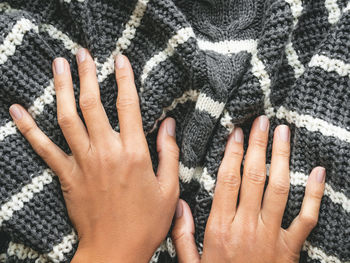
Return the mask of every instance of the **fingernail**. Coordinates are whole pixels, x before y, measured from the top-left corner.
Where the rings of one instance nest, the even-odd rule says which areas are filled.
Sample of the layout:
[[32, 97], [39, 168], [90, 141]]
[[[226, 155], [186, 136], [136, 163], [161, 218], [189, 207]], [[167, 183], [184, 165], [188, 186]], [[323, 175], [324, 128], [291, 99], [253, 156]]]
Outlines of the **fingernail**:
[[177, 204], [175, 215], [176, 215], [176, 218], [180, 218], [183, 214], [183, 206], [181, 201], [179, 200]]
[[55, 73], [59, 75], [60, 74], [64, 73], [64, 59], [62, 58], [56, 58], [54, 61]]
[[14, 105], [12, 105], [9, 110], [11, 115], [14, 119], [19, 120], [21, 119], [23, 115], [21, 110], [18, 106]]
[[240, 143], [244, 142], [243, 141], [243, 132], [241, 128], [235, 128], [234, 133], [234, 138], [235, 142]]
[[325, 182], [325, 168], [322, 167], [318, 168], [318, 169], [316, 178], [318, 182], [322, 184], [323, 183]]
[[175, 131], [176, 123], [174, 119], [172, 118], [168, 118], [166, 123], [166, 127], [168, 135], [172, 136], [173, 138], [175, 135]]
[[282, 141], [287, 142], [290, 140], [290, 134], [289, 127], [285, 125], [280, 125], [278, 131], [279, 137]]
[[117, 70], [118, 69], [120, 69], [124, 67], [125, 60], [123, 56], [124, 55], [118, 54], [116, 57], [115, 62]]
[[77, 57], [78, 63], [83, 63], [81, 62], [85, 61], [86, 57], [86, 50], [84, 48], [80, 48], [77, 53]]
[[259, 119], [259, 127], [261, 131], [265, 132], [267, 130], [268, 126], [268, 122], [269, 122], [267, 117], [263, 115], [264, 116], [260, 116]]

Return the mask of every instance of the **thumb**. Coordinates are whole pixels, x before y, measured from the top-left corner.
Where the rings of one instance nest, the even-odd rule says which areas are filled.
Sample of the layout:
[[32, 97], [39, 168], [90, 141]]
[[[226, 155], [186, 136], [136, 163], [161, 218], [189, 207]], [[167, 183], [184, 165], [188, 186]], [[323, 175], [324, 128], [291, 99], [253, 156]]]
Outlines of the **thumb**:
[[173, 196], [178, 195], [179, 189], [178, 168], [179, 170], [179, 149], [176, 143], [175, 133], [175, 129], [176, 125], [175, 120], [171, 118], [167, 118], [161, 125], [158, 133], [157, 142], [157, 148], [159, 160], [157, 175], [160, 184], [162, 189], [167, 193]]
[[194, 234], [195, 230], [194, 225], [192, 214], [190, 208], [186, 202], [180, 199], [177, 206], [176, 211], [176, 216], [175, 225], [172, 232], [172, 239], [175, 246], [178, 259], [178, 263], [200, 263], [200, 257], [195, 243]]

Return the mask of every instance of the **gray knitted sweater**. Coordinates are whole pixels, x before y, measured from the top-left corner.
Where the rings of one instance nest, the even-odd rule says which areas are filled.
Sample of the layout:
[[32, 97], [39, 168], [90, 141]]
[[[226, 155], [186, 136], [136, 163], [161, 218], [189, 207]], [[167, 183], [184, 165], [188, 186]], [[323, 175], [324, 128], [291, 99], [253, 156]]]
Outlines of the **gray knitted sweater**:
[[[0, 4], [0, 262], [69, 262], [77, 248], [77, 237], [68, 218], [58, 180], [16, 129], [8, 113], [11, 103], [19, 103], [28, 108], [42, 130], [57, 144], [68, 153], [69, 149], [57, 123], [55, 99], [50, 62], [57, 56], [63, 56], [71, 63], [76, 97], [79, 93], [79, 82], [74, 55], [80, 45], [88, 48], [94, 57], [97, 65], [102, 100], [111, 123], [117, 123], [116, 101], [117, 89], [113, 74], [113, 56], [121, 52], [129, 57], [134, 68], [141, 104], [143, 122], [155, 170], [157, 166], [155, 139], [160, 121], [169, 115], [177, 120], [177, 141], [181, 150], [180, 165], [181, 197], [189, 203], [195, 219], [197, 245], [201, 252], [206, 221], [210, 210], [217, 173], [228, 136], [236, 124], [243, 127], [247, 139], [252, 120], [260, 114], [266, 114], [271, 120], [271, 131], [280, 123], [288, 124], [292, 130], [291, 189], [282, 227], [287, 227], [299, 211], [308, 175], [313, 166], [321, 165], [327, 168], [326, 190], [322, 202], [318, 225], [306, 241], [301, 254], [301, 262], [350, 262], [350, 2], [346, 0], [97, 0], [9, 0]], [[167, 238], [153, 256], [152, 262], [177, 262], [171, 238]]]

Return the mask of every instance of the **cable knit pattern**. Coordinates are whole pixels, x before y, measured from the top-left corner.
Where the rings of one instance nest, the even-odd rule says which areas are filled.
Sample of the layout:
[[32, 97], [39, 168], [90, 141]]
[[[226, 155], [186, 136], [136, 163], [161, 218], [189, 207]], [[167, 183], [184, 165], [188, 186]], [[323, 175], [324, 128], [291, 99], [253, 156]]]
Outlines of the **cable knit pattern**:
[[[309, 263], [350, 262], [350, 2], [346, 0], [122, 0], [115, 1], [99, 0], [9, 0], [0, 3], [0, 254], [0, 262], [69, 262], [77, 247], [77, 237], [68, 217], [58, 179], [35, 153], [17, 130], [8, 113], [11, 103], [19, 103], [28, 109], [42, 130], [68, 154], [69, 149], [57, 123], [55, 97], [51, 68], [52, 60], [59, 55], [65, 57], [71, 63], [76, 100], [80, 91], [75, 54], [80, 46], [87, 47], [95, 58], [102, 101], [110, 122], [119, 130], [115, 105], [117, 89], [114, 77], [114, 56], [120, 52], [129, 57], [134, 69], [140, 99], [144, 128], [149, 144], [154, 169], [157, 168], [156, 134], [161, 120], [169, 115], [177, 120], [177, 141], [181, 150], [179, 175], [181, 183], [181, 197], [188, 202], [193, 212], [196, 228], [196, 240], [199, 251], [203, 249], [204, 232], [212, 201], [217, 173], [228, 136], [235, 126], [242, 126], [247, 140], [252, 119], [265, 113], [271, 120], [271, 132], [279, 124], [289, 124], [292, 133], [291, 174], [291, 188], [282, 226], [287, 227], [299, 212], [309, 171], [318, 164], [327, 168], [326, 188], [320, 211], [319, 222], [305, 243], [299, 261]], [[155, 253], [150, 262], [177, 262], [174, 247], [169, 236]], [[267, 147], [271, 150], [272, 134]], [[269, 152], [267, 164], [271, 163]]]

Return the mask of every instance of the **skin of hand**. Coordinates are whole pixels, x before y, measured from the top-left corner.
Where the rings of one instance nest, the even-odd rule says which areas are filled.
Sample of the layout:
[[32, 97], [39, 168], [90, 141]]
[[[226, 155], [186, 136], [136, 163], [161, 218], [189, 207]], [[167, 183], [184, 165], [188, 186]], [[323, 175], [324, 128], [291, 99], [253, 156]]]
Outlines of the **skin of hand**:
[[71, 262], [148, 262], [168, 232], [174, 215], [179, 194], [178, 169], [179, 150], [175, 138], [175, 120], [170, 118], [162, 122], [157, 139], [157, 149], [159, 157], [159, 164], [156, 176], [153, 170], [147, 143], [143, 129], [138, 96], [134, 81], [133, 71], [127, 58], [121, 54], [117, 56], [115, 62], [115, 70], [118, 89], [117, 108], [120, 127], [120, 134], [112, 129], [101, 102], [94, 60], [86, 49], [80, 49], [77, 54], [77, 58], [80, 83], [80, 97], [79, 102], [86, 126], [77, 113], [69, 64], [64, 58], [56, 58], [53, 63], [54, 80], [57, 102], [57, 112], [58, 122], [73, 154], [68, 156], [40, 130], [26, 110], [19, 105], [11, 105], [10, 113], [18, 128], [35, 150], [58, 176], [70, 218], [78, 234], [79, 241], [78, 250]]
[[265, 193], [264, 188], [266, 177], [266, 151], [268, 138], [269, 122], [267, 116], [261, 116], [254, 121], [250, 135], [248, 148], [245, 158], [242, 180], [240, 170], [244, 152], [243, 147], [243, 130], [236, 127], [228, 140], [223, 160], [219, 169], [213, 202], [205, 233], [202, 258], [198, 254], [193, 235], [195, 230], [191, 210], [185, 201], [180, 200], [176, 210], [176, 220], [172, 235], [180, 263], [215, 262], [236, 263], [299, 263], [300, 251], [305, 240], [317, 223], [320, 206], [325, 186], [325, 169], [321, 167], [314, 168], [308, 179], [305, 194], [300, 213], [291, 224], [288, 229], [281, 228], [282, 219], [288, 197], [290, 181], [289, 174], [290, 142], [290, 132], [288, 126], [282, 125], [275, 128], [269, 180]]

